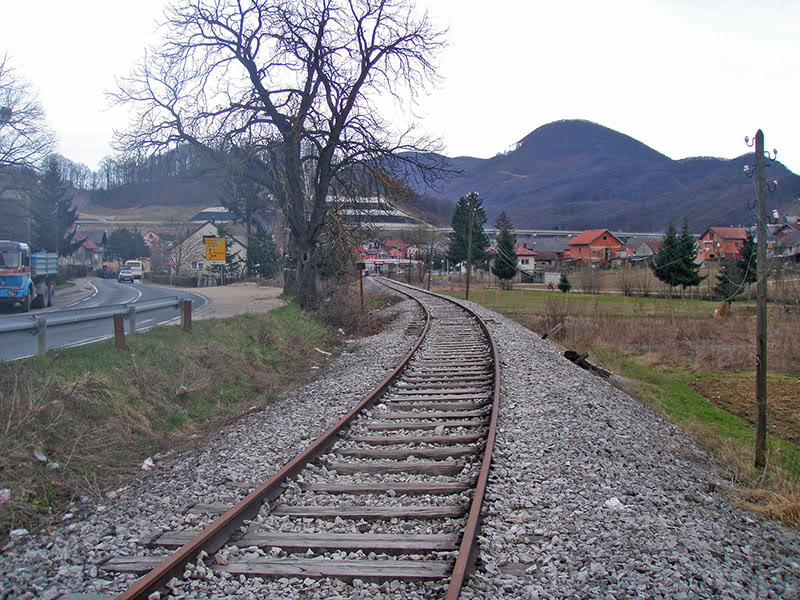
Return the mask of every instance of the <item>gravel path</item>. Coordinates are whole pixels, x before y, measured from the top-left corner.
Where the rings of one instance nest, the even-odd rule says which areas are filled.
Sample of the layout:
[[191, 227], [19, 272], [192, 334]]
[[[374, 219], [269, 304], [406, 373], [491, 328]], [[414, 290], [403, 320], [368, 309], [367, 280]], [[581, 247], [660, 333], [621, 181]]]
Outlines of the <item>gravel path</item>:
[[[486, 500], [480, 545], [482, 565], [462, 593], [462, 598], [798, 598], [800, 594], [800, 535], [730, 506], [705, 456], [688, 437], [635, 400], [563, 359], [550, 345], [531, 332], [478, 306], [498, 342], [503, 371], [503, 394], [495, 458]], [[0, 598], [53, 598], [66, 591], [113, 593], [125, 588], [132, 577], [124, 574], [98, 581], [96, 563], [107, 556], [153, 553], [135, 544], [139, 537], [153, 530], [199, 528], [208, 517], [172, 514], [176, 504], [231, 502], [284, 463], [377, 383], [414, 340], [404, 333], [414, 314], [412, 302], [405, 301], [392, 308], [405, 311], [384, 334], [364, 340], [359, 349], [332, 362], [323, 378], [242, 421], [197, 450], [161, 461], [131, 484], [79, 506], [60, 525], [40, 535], [24, 537], [5, 550], [0, 568]], [[355, 581], [353, 586], [334, 580], [247, 580], [215, 575], [198, 563], [188, 583], [176, 589], [184, 598], [441, 598], [441, 586], [393, 582], [380, 585]]]
[[263, 286], [253, 283], [237, 283], [226, 286], [202, 288], [196, 292], [208, 298], [211, 302], [211, 309], [202, 311], [196, 318], [200, 319], [212, 317], [228, 317], [246, 313], [268, 312], [287, 303], [279, 298], [283, 288]]

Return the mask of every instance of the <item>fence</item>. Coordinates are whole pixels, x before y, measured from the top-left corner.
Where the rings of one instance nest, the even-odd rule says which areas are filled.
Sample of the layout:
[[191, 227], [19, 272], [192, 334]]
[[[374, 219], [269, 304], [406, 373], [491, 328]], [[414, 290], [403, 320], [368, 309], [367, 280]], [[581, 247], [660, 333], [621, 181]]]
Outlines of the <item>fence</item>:
[[182, 325], [185, 330], [191, 330], [191, 309], [192, 301], [176, 296], [144, 301], [134, 304], [121, 304], [90, 308], [82, 308], [32, 315], [22, 318], [10, 318], [0, 321], [0, 335], [29, 331], [38, 337], [38, 353], [41, 357], [47, 353], [47, 331], [51, 328], [79, 323], [112, 318], [114, 322], [114, 331], [118, 348], [124, 347], [124, 318], [129, 321], [129, 333], [135, 333], [137, 315], [160, 309], [178, 307]]

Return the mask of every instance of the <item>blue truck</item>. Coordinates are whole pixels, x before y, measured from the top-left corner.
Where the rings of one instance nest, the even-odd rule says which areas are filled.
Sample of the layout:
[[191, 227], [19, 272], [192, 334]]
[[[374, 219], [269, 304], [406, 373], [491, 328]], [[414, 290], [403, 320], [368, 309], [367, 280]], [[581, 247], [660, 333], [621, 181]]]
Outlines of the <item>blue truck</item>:
[[0, 240], [0, 304], [8, 304], [19, 303], [25, 313], [32, 308], [43, 308], [47, 306], [51, 306], [55, 297], [55, 285], [58, 272], [58, 255], [54, 253], [37, 253], [31, 254], [28, 244], [12, 241]]

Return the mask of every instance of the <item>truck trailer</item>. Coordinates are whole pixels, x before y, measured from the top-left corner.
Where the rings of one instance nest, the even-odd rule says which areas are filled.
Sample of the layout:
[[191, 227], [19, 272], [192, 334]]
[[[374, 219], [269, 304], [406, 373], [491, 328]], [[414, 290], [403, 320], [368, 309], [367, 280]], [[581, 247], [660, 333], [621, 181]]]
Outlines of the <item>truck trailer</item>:
[[46, 306], [52, 306], [55, 295], [55, 285], [58, 272], [58, 255], [54, 253], [31, 253], [28, 245], [21, 242], [0, 240], [0, 303], [5, 304], [19, 303], [25, 313], [32, 308], [42, 308]]

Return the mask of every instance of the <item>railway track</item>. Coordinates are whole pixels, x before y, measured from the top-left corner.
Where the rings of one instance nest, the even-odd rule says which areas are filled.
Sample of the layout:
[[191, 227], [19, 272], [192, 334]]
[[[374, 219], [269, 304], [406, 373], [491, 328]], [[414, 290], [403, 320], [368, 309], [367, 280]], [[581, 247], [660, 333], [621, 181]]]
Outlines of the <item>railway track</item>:
[[203, 531], [159, 531], [140, 542], [154, 549], [152, 556], [119, 556], [100, 564], [101, 571], [145, 574], [117, 599], [145, 599], [156, 591], [163, 591], [172, 578], [190, 577], [198, 568], [234, 576], [270, 578], [331, 578], [368, 581], [442, 581], [448, 599], [456, 599], [475, 560], [480, 508], [488, 477], [499, 401], [499, 364], [493, 342], [484, 323], [477, 316], [447, 299], [399, 284], [381, 282], [419, 301], [426, 318], [414, 327], [421, 332], [413, 348], [391, 375], [324, 434], [236, 505], [195, 505], [187, 509], [212, 521]]

